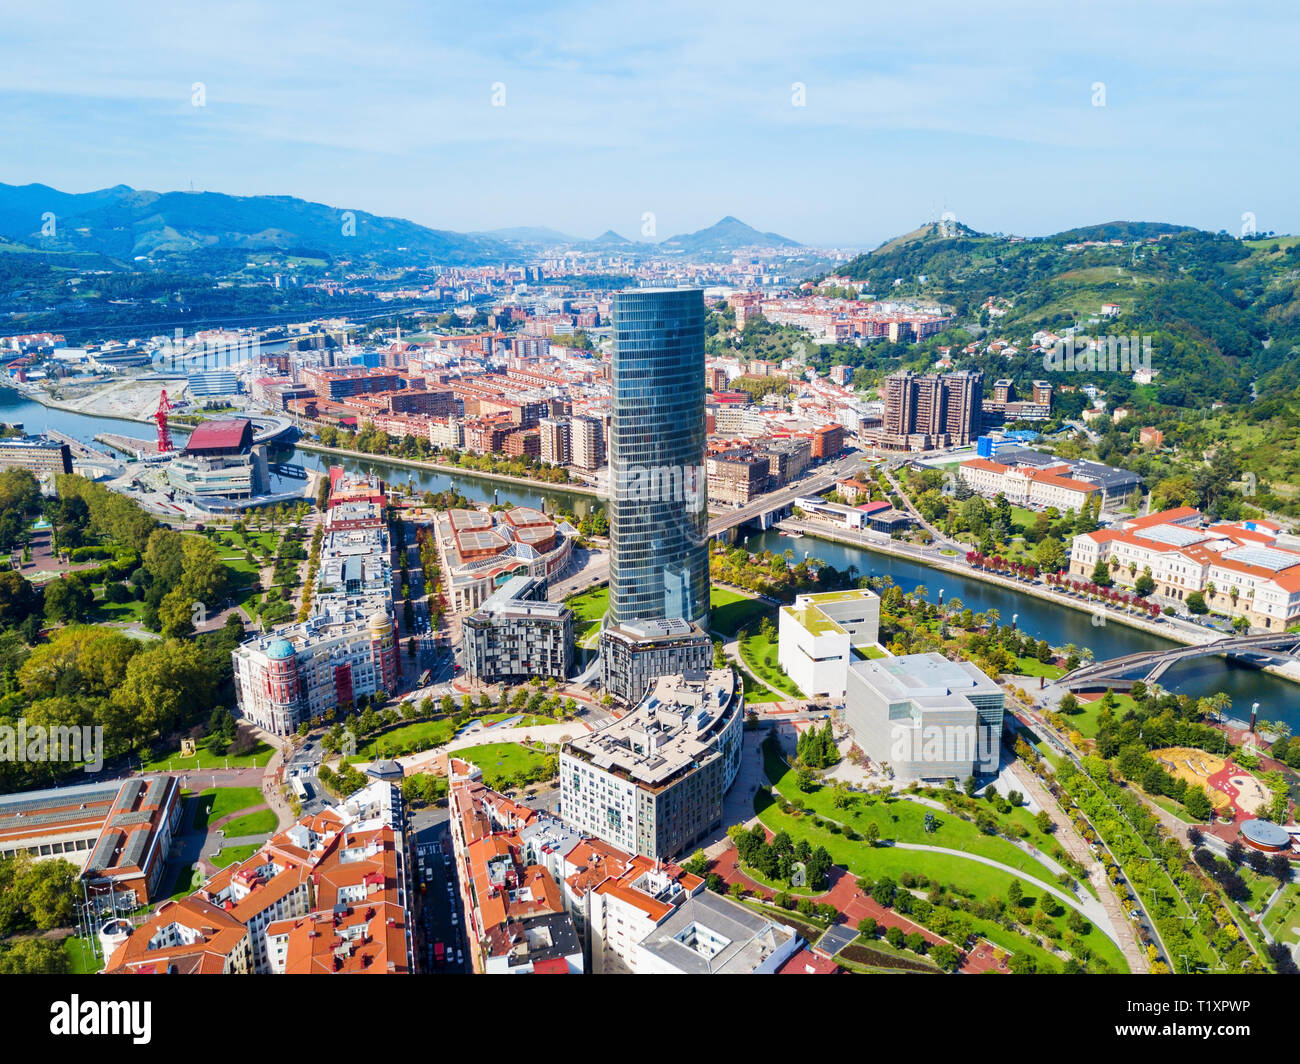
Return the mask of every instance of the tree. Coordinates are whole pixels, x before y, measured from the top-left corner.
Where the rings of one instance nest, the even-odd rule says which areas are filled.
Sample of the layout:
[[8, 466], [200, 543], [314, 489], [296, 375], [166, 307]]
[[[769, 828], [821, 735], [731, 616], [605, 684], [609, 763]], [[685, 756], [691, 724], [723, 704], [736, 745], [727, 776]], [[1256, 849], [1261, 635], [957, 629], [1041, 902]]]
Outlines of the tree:
[[94, 596], [81, 577], [71, 574], [53, 581], [46, 586], [44, 597], [46, 619], [52, 623], [78, 623], [86, 620], [93, 605]]
[[1048, 834], [1055, 832], [1055, 825], [1049, 813], [1046, 809], [1040, 809], [1035, 818], [1036, 826], [1041, 833]]
[[1098, 559], [1092, 571], [1090, 579], [1092, 583], [1102, 587], [1109, 587], [1113, 583], [1108, 563], [1103, 559]]
[[1213, 812], [1213, 807], [1203, 787], [1199, 786], [1188, 786], [1184, 796], [1183, 803], [1186, 810], [1194, 819], [1202, 821], [1209, 819]]
[[869, 845], [874, 847], [878, 844], [881, 837], [881, 831], [877, 822], [873, 819], [867, 826], [865, 834]]
[[1208, 612], [1208, 607], [1202, 593], [1198, 591], [1193, 591], [1187, 595], [1185, 602], [1189, 611], [1195, 614], [1201, 615]]
[[947, 943], [942, 943], [930, 949], [930, 958], [942, 971], [951, 972], [955, 970], [958, 964], [960, 956], [956, 948]]
[[1007, 895], [1008, 904], [1013, 908], [1019, 907], [1023, 900], [1023, 890], [1018, 879], [1013, 879], [1008, 888]]
[[887, 928], [885, 935], [886, 939], [893, 948], [898, 949], [904, 948], [905, 942], [905, 934], [899, 926], [891, 926]]
[[878, 923], [873, 917], [866, 917], [859, 921], [857, 928], [859, 935], [869, 940], [875, 938], [878, 932]]

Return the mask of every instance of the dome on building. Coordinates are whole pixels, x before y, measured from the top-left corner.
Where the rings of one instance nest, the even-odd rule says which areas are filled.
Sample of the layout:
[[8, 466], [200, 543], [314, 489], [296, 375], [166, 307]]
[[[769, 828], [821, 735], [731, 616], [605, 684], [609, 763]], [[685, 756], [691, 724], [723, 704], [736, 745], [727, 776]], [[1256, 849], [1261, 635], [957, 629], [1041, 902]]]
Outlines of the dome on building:
[[276, 638], [269, 646], [267, 652], [267, 657], [272, 660], [283, 660], [291, 658], [295, 655], [295, 650], [291, 642], [284, 638]]
[[388, 615], [382, 611], [374, 613], [368, 620], [368, 626], [371, 632], [376, 635], [386, 635], [391, 633], [392, 629], [392, 624]]

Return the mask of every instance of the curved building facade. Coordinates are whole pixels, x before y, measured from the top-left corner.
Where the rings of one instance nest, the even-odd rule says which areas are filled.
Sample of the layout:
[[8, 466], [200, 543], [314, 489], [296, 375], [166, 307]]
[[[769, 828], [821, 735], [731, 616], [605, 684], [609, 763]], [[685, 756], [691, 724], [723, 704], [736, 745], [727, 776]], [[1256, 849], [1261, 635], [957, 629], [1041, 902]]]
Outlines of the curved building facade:
[[610, 525], [610, 620], [613, 624], [652, 619], [680, 619], [705, 625], [708, 613], [707, 505], [705, 460], [704, 319], [703, 291], [696, 289], [632, 289], [615, 294], [612, 307], [614, 332], [612, 412], [609, 455]]

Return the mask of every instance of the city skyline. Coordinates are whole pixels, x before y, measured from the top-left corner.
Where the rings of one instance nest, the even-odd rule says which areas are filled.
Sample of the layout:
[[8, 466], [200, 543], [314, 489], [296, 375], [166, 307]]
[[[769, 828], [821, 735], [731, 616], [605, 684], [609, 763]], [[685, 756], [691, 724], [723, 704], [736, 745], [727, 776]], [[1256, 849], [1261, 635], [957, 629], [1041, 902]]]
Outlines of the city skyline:
[[1248, 213], [1260, 232], [1300, 229], [1286, 186], [1297, 149], [1283, 137], [1227, 146], [1222, 130], [1286, 128], [1297, 74], [1222, 43], [1283, 35], [1294, 11], [1239, 12], [1198, 5], [1199, 19], [1177, 20], [1110, 2], [1076, 12], [1048, 12], [1010, 1], [974, 12], [949, 3], [896, 12], [830, 4], [804, 13], [669, 5], [652, 27], [625, 13], [575, 4], [513, 9], [489, 25], [456, 8], [427, 13], [404, 4], [380, 5], [360, 21], [340, 5], [236, 6], [228, 18], [203, 23], [178, 10], [126, 12], [88, 39], [83, 6], [5, 16], [11, 58], [0, 75], [0, 130], [25, 149], [0, 172], [0, 181], [86, 191], [122, 184], [161, 191], [193, 187], [236, 195], [287, 195], [459, 231], [543, 225], [586, 238], [611, 228], [633, 239], [654, 240], [702, 228], [729, 214], [811, 245], [869, 247], [949, 211], [976, 230], [1036, 235], [1118, 219], [1164, 221], [1238, 233]]

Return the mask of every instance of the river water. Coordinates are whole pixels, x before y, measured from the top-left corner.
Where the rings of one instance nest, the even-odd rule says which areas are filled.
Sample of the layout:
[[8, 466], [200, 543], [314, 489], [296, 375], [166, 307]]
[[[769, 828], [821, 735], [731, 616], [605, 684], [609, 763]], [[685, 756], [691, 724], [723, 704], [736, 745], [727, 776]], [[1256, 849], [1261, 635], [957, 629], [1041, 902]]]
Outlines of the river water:
[[[1089, 647], [1098, 661], [1129, 653], [1166, 649], [1181, 645], [1142, 630], [1115, 623], [1094, 627], [1091, 614], [958, 574], [936, 570], [911, 560], [809, 536], [793, 539], [771, 530], [749, 536], [742, 545], [752, 552], [767, 550], [777, 553], [793, 550], [796, 561], [807, 555], [821, 559], [841, 570], [855, 564], [861, 576], [890, 576], [906, 593], [923, 584], [929, 601], [936, 601], [941, 589], [945, 603], [956, 597], [976, 612], [998, 609], [1001, 623], [1015, 622], [1019, 629], [1058, 647], [1071, 643], [1080, 648]], [[1161, 680], [1166, 689], [1199, 697], [1222, 691], [1232, 698], [1231, 716], [1247, 719], [1253, 702], [1260, 702], [1259, 718], [1285, 721], [1300, 732], [1300, 686], [1246, 665], [1215, 658], [1201, 658], [1173, 666]]]
[[[289, 458], [277, 450], [276, 459], [319, 471], [331, 464], [339, 464], [351, 472], [363, 472], [372, 469], [394, 484], [411, 483], [416, 489], [438, 492], [454, 487], [472, 501], [532, 506], [554, 512], [558, 509], [581, 517], [601, 503], [592, 496], [543, 485], [536, 488], [459, 473], [449, 474], [437, 470], [417, 469], [386, 462], [380, 457], [357, 459], [346, 456], [329, 456], [316, 452], [293, 449]], [[96, 434], [111, 433], [138, 438], [154, 438], [154, 425], [122, 419], [89, 415], [45, 406], [10, 388], [0, 386], [0, 422], [22, 423], [28, 433], [57, 430], [101, 450], [108, 449], [94, 441]], [[290, 491], [302, 486], [301, 480], [272, 476], [273, 491]], [[178, 425], [173, 427], [173, 435], [179, 439], [187, 438], [190, 430]]]
[[[1097, 661], [1137, 651], [1165, 649], [1179, 644], [1120, 624], [1093, 627], [1090, 614], [961, 575], [935, 570], [913, 561], [808, 536], [793, 540], [768, 530], [748, 537], [742, 544], [752, 551], [794, 552], [797, 559], [809, 554], [842, 569], [855, 564], [862, 575], [888, 575], [907, 592], [923, 584], [933, 602], [942, 588], [945, 602], [957, 597], [976, 612], [998, 609], [1003, 624], [1014, 618], [1019, 628], [1058, 647], [1068, 643], [1091, 648]], [[396, 485], [408, 482], [419, 490], [441, 491], [453, 486], [472, 500], [561, 509], [581, 515], [600, 502], [594, 498], [546, 486], [531, 488], [471, 476], [393, 465], [378, 457], [361, 459], [295, 450], [288, 460], [314, 470], [335, 462], [356, 473], [372, 469]], [[1222, 691], [1231, 696], [1234, 716], [1246, 718], [1253, 702], [1259, 702], [1261, 719], [1284, 720], [1300, 733], [1300, 686], [1244, 665], [1207, 657], [1173, 667], [1162, 680], [1166, 688], [1198, 697]], [[49, 408], [9, 388], [0, 387], [0, 422], [21, 422], [29, 433], [55, 429], [95, 447], [93, 436], [107, 432], [142, 438], [152, 437], [152, 425]], [[277, 490], [290, 490], [300, 482], [278, 477]], [[189, 435], [178, 427], [177, 436]]]

